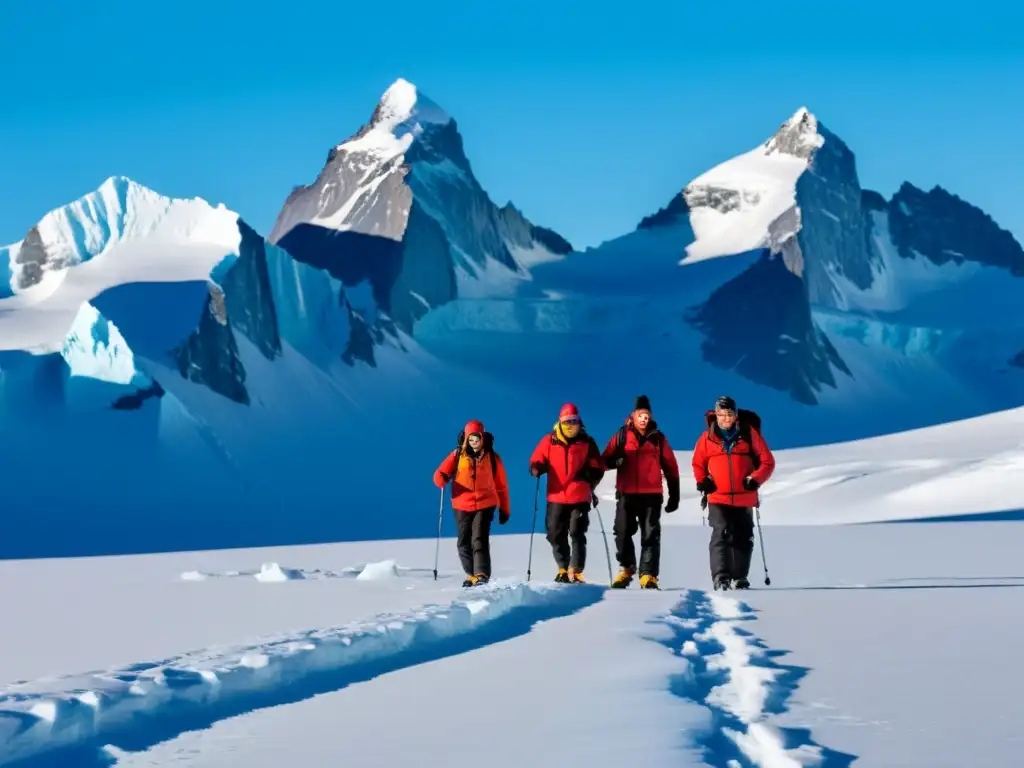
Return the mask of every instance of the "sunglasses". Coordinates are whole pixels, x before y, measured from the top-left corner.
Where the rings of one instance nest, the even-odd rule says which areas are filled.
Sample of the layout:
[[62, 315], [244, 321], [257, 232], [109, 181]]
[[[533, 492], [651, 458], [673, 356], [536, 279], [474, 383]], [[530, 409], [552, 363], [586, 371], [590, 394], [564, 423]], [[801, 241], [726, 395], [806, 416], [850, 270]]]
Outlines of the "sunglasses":
[[561, 422], [562, 424], [573, 425], [578, 425], [581, 423], [581, 419], [577, 417], [569, 417], [571, 418], [562, 419]]

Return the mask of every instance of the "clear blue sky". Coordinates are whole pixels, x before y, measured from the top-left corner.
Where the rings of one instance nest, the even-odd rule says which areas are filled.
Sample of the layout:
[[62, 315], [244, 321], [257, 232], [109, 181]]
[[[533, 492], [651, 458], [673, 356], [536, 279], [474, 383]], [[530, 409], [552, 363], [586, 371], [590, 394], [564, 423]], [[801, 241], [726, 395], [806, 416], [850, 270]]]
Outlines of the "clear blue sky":
[[127, 175], [170, 196], [198, 196], [228, 205], [266, 234], [291, 187], [314, 179], [330, 148], [365, 123], [382, 91], [399, 75], [413, 82], [456, 117], [477, 176], [496, 202], [515, 201], [534, 222], [554, 228], [580, 248], [629, 231], [703, 170], [762, 141], [802, 104], [854, 148], [863, 185], [890, 195], [904, 179], [926, 188], [939, 183], [982, 208], [1024, 242], [1024, 18], [1012, 3], [875, 2], [603, 2], [444, 0], [434, 2], [178, 0], [172, 2], [25, 0], [0, 3], [5, 63], [0, 84], [0, 244], [18, 240], [47, 211], [92, 190], [111, 174]]

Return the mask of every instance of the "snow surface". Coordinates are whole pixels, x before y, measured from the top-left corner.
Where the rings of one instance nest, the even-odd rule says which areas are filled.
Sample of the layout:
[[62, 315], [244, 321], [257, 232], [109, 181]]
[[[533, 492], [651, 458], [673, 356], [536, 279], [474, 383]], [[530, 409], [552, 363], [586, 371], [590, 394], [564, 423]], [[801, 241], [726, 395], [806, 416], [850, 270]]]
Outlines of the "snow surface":
[[[601, 535], [610, 536], [613, 502], [607, 489], [589, 530], [588, 585], [556, 585], [544, 533], [493, 536], [494, 581], [485, 587], [464, 591], [447, 510], [435, 581], [433, 539], [52, 560], [0, 561], [0, 611], [11, 630], [0, 643], [0, 763], [25, 756], [25, 766], [167, 765], [246, 766], [365, 764], [453, 764], [470, 745], [498, 734], [521, 734], [487, 753], [490, 766], [639, 764], [801, 766], [864, 764], [922, 766], [974, 764], [981, 743], [986, 763], [1011, 765], [1021, 746], [1017, 725], [1024, 710], [1014, 692], [1024, 684], [1018, 655], [1021, 576], [1009, 568], [1024, 542], [1021, 525], [964, 515], [961, 522], [919, 522], [921, 511], [1006, 509], [1021, 518], [1023, 409], [874, 440], [780, 452], [778, 474], [766, 486], [749, 593], [709, 593], [707, 528], [674, 524], [701, 515], [692, 493], [663, 522], [662, 591], [609, 591]], [[982, 638], [986, 666], [999, 674], [950, 674], [976, 654], [972, 638]], [[805, 490], [821, 526], [788, 526]], [[843, 526], [855, 507], [879, 524]], [[469, 741], [449, 738], [455, 712]], [[60, 611], [39, 608], [60, 594]], [[985, 449], [1001, 458], [976, 462]], [[760, 587], [767, 565], [773, 584]]]

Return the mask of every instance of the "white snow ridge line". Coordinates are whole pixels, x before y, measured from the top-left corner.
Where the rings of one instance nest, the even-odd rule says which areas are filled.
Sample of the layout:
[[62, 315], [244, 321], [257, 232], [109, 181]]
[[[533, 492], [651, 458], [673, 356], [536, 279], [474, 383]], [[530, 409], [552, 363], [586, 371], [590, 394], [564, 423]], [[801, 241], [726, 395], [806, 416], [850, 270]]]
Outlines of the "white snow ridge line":
[[600, 600], [604, 590], [586, 585], [528, 584], [518, 583], [481, 586], [448, 605], [429, 605], [401, 614], [387, 614], [351, 624], [270, 638], [247, 646], [215, 648], [113, 670], [14, 685], [0, 691], [0, 765], [25, 760], [24, 765], [96, 766], [99, 751], [140, 750], [188, 730], [206, 727], [219, 720], [257, 709], [297, 701], [388, 672], [489, 645], [528, 632], [537, 621], [568, 615]]
[[788, 768], [849, 766], [856, 757], [814, 744], [806, 730], [777, 728], [766, 722], [767, 716], [786, 711], [788, 697], [796, 687], [798, 680], [807, 670], [777, 663], [773, 657], [781, 654], [769, 651], [750, 633], [739, 628], [739, 623], [754, 621], [755, 615], [749, 606], [733, 598], [691, 590], [675, 609], [660, 619], [674, 631], [668, 645], [684, 660], [685, 668], [673, 683], [673, 693], [708, 707], [712, 713], [711, 731], [698, 735], [697, 744], [703, 747], [708, 764], [735, 766], [753, 765], [765, 768]]

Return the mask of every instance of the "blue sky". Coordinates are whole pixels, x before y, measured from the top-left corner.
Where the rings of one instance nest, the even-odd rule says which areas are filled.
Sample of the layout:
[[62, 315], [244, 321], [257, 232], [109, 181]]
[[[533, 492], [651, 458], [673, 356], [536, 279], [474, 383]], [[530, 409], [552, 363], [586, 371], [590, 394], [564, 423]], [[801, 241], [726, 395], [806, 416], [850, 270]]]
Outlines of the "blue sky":
[[862, 184], [890, 196], [904, 179], [926, 188], [940, 184], [980, 207], [1024, 242], [1024, 43], [1020, 43], [1021, 13], [1010, 3], [877, 2], [833, 3], [702, 2], [622, 3], [437, 1], [429, 2], [176, 0], [172, 3], [48, 1], [0, 3], [6, 65], [0, 83], [0, 244], [18, 240], [44, 213], [97, 187], [109, 175], [127, 175], [165, 194], [224, 202], [266, 234], [291, 187], [314, 179], [331, 148], [365, 123], [382, 91], [399, 75], [412, 81], [457, 118], [475, 174], [497, 204], [511, 199], [535, 222], [558, 230], [579, 248], [630, 230], [704, 169], [756, 145], [803, 104], [855, 151]]

